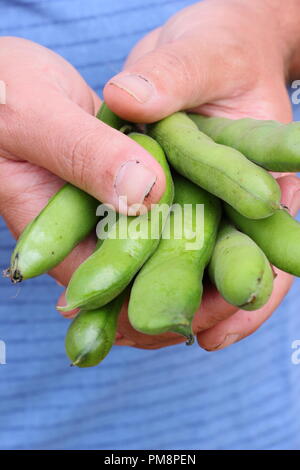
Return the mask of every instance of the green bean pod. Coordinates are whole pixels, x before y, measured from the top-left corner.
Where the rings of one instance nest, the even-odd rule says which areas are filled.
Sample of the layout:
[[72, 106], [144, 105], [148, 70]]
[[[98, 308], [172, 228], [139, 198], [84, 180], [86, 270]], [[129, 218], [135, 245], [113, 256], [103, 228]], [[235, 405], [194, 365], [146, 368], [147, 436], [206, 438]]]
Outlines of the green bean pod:
[[268, 217], [280, 206], [280, 189], [274, 178], [264, 170], [250, 161], [238, 151], [222, 145], [217, 144], [209, 137], [199, 131], [195, 123], [184, 113], [178, 112], [148, 127], [150, 134], [159, 142], [165, 151], [170, 164], [180, 173], [198, 185], [232, 205], [235, 209], [246, 217], [257, 219]]
[[112, 111], [109, 108], [105, 102], [102, 102], [102, 104], [98, 112], [97, 113], [96, 118], [113, 128], [121, 131], [127, 127], [132, 125], [129, 122], [124, 120], [118, 116]]
[[97, 223], [96, 210], [99, 203], [94, 198], [75, 187], [70, 184], [66, 184], [51, 198], [46, 206], [34, 220], [28, 224], [19, 239], [13, 252], [11, 259], [10, 267], [7, 271], [7, 276], [9, 276], [14, 283], [20, 282], [23, 280], [35, 277], [47, 272], [61, 262], [72, 250], [80, 241], [86, 237]]
[[272, 264], [281, 270], [296, 276], [300, 277], [300, 223], [291, 216], [286, 209], [277, 210], [274, 215], [266, 219], [260, 220], [251, 220], [242, 216], [231, 207], [229, 205], [225, 205], [226, 212], [231, 221], [241, 230], [253, 239], [256, 243], [264, 252], [267, 257]]
[[259, 120], [248, 118], [238, 119], [234, 120], [220, 117], [206, 117], [194, 114], [190, 114], [191, 119], [195, 122], [200, 130], [212, 138], [215, 142], [229, 146], [238, 150], [252, 161], [268, 170], [278, 172], [296, 172], [300, 171], [300, 124], [296, 122], [285, 124], [272, 120]]
[[110, 303], [98, 309], [86, 311], [82, 310], [72, 321], [67, 332], [65, 340], [65, 346], [67, 355], [71, 361], [71, 365], [82, 368], [96, 366], [106, 357], [115, 341], [118, 317], [122, 307], [125, 295], [121, 295]]
[[[175, 206], [170, 213], [169, 224], [165, 225], [164, 231], [158, 248], [136, 277], [131, 292], [128, 310], [129, 320], [135, 329], [145, 334], [154, 335], [166, 332], [174, 332], [185, 336], [190, 344], [193, 337], [192, 328], [192, 321], [195, 313], [200, 304], [203, 290], [202, 283], [203, 272], [210, 258], [215, 241], [220, 215], [220, 204], [216, 198], [194, 184], [180, 176], [175, 177]], [[204, 205], [204, 216], [202, 221], [197, 221], [197, 205]], [[191, 208], [191, 213], [186, 212]]]
[[257, 310], [267, 303], [272, 293], [274, 276], [272, 269], [268, 260], [263, 252], [250, 237], [240, 232], [228, 223], [223, 222], [218, 233], [217, 239], [209, 266], [209, 274], [212, 281], [215, 285], [220, 293], [227, 302], [244, 310]]
[[[160, 236], [171, 205], [173, 201], [174, 192], [172, 179], [164, 153], [159, 144], [150, 137], [142, 134], [134, 133], [129, 136], [145, 148], [161, 165], [165, 173], [166, 181], [166, 190], [159, 204], [155, 205], [147, 214], [138, 217], [128, 217], [120, 215], [116, 225], [113, 238], [109, 233], [99, 249], [77, 268], [71, 279], [66, 292], [67, 306], [58, 308], [64, 312], [75, 308], [94, 309], [106, 304], [122, 292], [158, 245]], [[132, 229], [138, 220], [142, 228], [142, 237], [138, 238], [132, 234]], [[122, 238], [114, 235], [125, 231], [126, 236]], [[163, 206], [166, 210], [162, 213], [160, 212]], [[152, 237], [153, 232], [156, 237]]]

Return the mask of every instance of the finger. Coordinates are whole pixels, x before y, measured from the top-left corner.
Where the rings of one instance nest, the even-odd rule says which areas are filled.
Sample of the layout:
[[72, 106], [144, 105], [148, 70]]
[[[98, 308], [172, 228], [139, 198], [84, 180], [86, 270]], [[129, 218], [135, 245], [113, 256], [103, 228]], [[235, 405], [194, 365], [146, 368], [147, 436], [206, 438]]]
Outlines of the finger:
[[272, 171], [268, 172], [276, 179], [277, 179], [283, 176], [291, 175], [295, 176], [295, 173], [291, 173], [275, 172], [270, 172]]
[[300, 189], [300, 179], [295, 175], [289, 174], [278, 177], [277, 181], [281, 189], [282, 196], [281, 199], [281, 204], [289, 208], [289, 211], [292, 216], [296, 216], [299, 209]]
[[[159, 200], [164, 190], [165, 180], [161, 167], [149, 153], [135, 142], [124, 135], [95, 119], [95, 96], [76, 70], [62, 58], [51, 51], [30, 41], [18, 38], [1, 38], [0, 61], [6, 64], [2, 72], [2, 79], [6, 84], [7, 92], [6, 105], [1, 107], [0, 118], [0, 155], [27, 161], [46, 169], [63, 179], [88, 192], [100, 201], [113, 204], [118, 210], [119, 196], [127, 197], [128, 205], [143, 203], [148, 207]], [[127, 206], [123, 200], [122, 212], [127, 213]]]
[[[125, 70], [112, 78], [106, 85], [104, 89], [105, 100], [116, 113], [125, 118], [137, 122], [153, 122], [180, 110], [191, 110], [205, 114], [237, 118], [248, 116], [261, 119], [271, 118], [286, 122], [291, 120], [291, 108], [283, 79], [279, 76], [278, 81], [274, 81], [270, 90], [265, 87], [252, 87], [251, 92], [240, 94], [236, 93], [234, 86], [237, 80], [241, 82], [242, 71], [239, 77], [235, 76], [236, 72], [235, 68], [230, 69], [229, 58], [226, 53], [218, 56], [219, 47], [213, 43], [208, 45], [200, 33], [185, 36], [172, 42], [162, 45], [140, 57], [134, 62], [130, 61]], [[196, 41], [199, 51], [195, 55], [194, 46]], [[229, 74], [230, 78], [224, 81], [224, 73]]]
[[137, 44], [131, 51], [125, 63], [124, 67], [125, 71], [128, 68], [138, 60], [144, 55], [154, 50], [158, 41], [159, 36], [162, 28], [160, 27], [153, 30], [140, 40]]
[[91, 94], [93, 102], [93, 114], [95, 117], [100, 108], [102, 103], [100, 98], [95, 91], [91, 89]]
[[146, 349], [156, 349], [181, 343], [185, 341], [185, 339], [183, 336], [173, 333], [167, 333], [159, 335], [147, 335], [139, 332], [132, 327], [129, 321], [127, 312], [128, 302], [125, 302], [119, 317], [118, 327], [118, 331], [123, 337], [121, 342], [117, 339], [116, 344], [124, 345], [125, 344], [139, 348]]
[[[265, 306], [258, 310], [251, 312], [240, 310], [232, 316], [213, 327], [197, 335], [199, 345], [208, 350], [212, 350], [221, 349], [248, 336], [255, 331], [269, 318], [272, 313], [278, 306], [291, 287], [293, 280], [292, 276], [274, 267], [274, 270], [277, 276], [274, 282], [273, 292], [268, 302]], [[294, 216], [298, 211], [300, 207], [300, 180], [295, 176], [288, 175], [278, 179], [282, 192], [282, 202], [289, 207], [290, 213]]]
[[195, 334], [212, 327], [219, 322], [224, 320], [235, 313], [238, 309], [237, 307], [230, 304], [223, 299], [217, 290], [216, 287], [209, 283], [205, 283], [203, 296], [199, 310], [196, 313], [193, 322], [193, 330]]
[[[45, 100], [45, 91], [37, 88], [33, 96], [28, 100], [15, 89], [12, 81], [5, 108], [1, 115], [4, 125], [0, 127], [0, 142], [5, 153], [46, 169], [63, 179], [86, 191], [102, 202], [111, 204], [122, 212], [127, 214], [127, 207], [135, 203], [139, 204], [143, 203], [148, 207], [159, 200], [165, 188], [165, 180], [162, 168], [154, 158], [143, 148], [126, 136], [96, 119], [93, 115], [88, 113], [57, 90], [47, 89], [47, 95]], [[127, 204], [118, 205], [120, 196], [127, 198]]]
[[195, 56], [194, 49], [195, 37], [193, 36], [163, 45], [139, 58], [136, 62], [130, 62], [124, 71], [112, 78], [104, 88], [104, 97], [109, 106], [119, 115], [135, 122], [152, 122], [169, 115], [178, 110], [192, 108], [202, 103], [212, 100], [216, 95], [215, 90], [227, 88], [226, 81], [221, 82], [217, 68], [220, 64], [215, 61], [215, 55], [207, 45], [199, 43], [199, 53]]
[[[137, 45], [124, 70], [112, 78], [104, 88], [104, 96], [106, 101], [113, 110], [124, 118], [138, 122], [152, 122], [179, 110], [197, 110], [204, 105], [199, 111], [209, 115], [240, 117], [250, 116], [265, 119], [271, 114], [278, 120], [290, 120], [291, 108], [285, 86], [282, 64], [278, 62], [277, 54], [270, 55], [267, 70], [264, 63], [260, 64], [261, 74], [249, 74], [250, 69], [257, 66], [257, 53], [255, 49], [255, 38], [246, 37], [242, 48], [233, 42], [229, 32], [238, 22], [241, 28], [247, 28], [251, 20], [236, 7], [228, 17], [226, 5], [218, 4], [218, 15], [211, 15], [211, 7], [206, 1], [186, 9], [171, 18], [162, 30], [155, 34], [153, 42], [149, 37], [144, 40], [150, 42], [150, 46]], [[219, 44], [220, 30], [223, 35], [223, 43], [221, 49]], [[272, 87], [267, 87], [264, 83], [269, 83], [269, 75], [272, 75]], [[250, 14], [257, 20], [257, 14], [253, 10]], [[245, 48], [249, 52], [246, 61], [244, 52]], [[273, 103], [278, 103], [276, 110]], [[260, 76], [264, 71], [265, 77]]]
[[[79, 309], [74, 309], [67, 312], [64, 312], [58, 311], [64, 318], [68, 319], [72, 319], [79, 313]], [[57, 302], [57, 306], [62, 306], [66, 305], [65, 290], [60, 296]]]

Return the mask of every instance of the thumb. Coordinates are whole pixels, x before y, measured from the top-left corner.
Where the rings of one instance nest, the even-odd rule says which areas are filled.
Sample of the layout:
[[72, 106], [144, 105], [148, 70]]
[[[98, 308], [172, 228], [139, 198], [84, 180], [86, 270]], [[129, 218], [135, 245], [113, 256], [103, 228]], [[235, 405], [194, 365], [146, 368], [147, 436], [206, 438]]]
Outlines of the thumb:
[[29, 162], [45, 169], [89, 193], [101, 202], [111, 204], [118, 209], [120, 195], [127, 198], [127, 203], [120, 207], [121, 212], [126, 213], [129, 205], [143, 203], [148, 207], [159, 200], [165, 188], [165, 180], [163, 171], [159, 164], [149, 153], [130, 138], [104, 124], [60, 93], [50, 90], [46, 101], [38, 89], [35, 94], [27, 103], [25, 98], [18, 110], [8, 104], [3, 111], [2, 116], [6, 126], [0, 127], [0, 142], [5, 155]]
[[[163, 118], [179, 110], [190, 109], [216, 98], [216, 94], [225, 96], [232, 85], [231, 80], [222, 80], [222, 74], [215, 69], [222, 66], [222, 59], [216, 60], [216, 52], [208, 47], [207, 40], [202, 47], [201, 41], [192, 35], [162, 46], [145, 54], [135, 62], [130, 61], [125, 70], [112, 78], [106, 85], [104, 89], [104, 97], [109, 107], [122, 117], [135, 122], [152, 122]], [[195, 55], [195, 40], [198, 45], [200, 44], [199, 49]]]

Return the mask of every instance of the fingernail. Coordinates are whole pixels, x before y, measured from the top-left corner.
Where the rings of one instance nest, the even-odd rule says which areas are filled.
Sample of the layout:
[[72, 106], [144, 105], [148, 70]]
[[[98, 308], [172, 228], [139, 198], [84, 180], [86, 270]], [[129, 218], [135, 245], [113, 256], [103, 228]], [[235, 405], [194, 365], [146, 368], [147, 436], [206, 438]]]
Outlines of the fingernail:
[[144, 103], [148, 101], [151, 97], [153, 95], [154, 89], [151, 83], [147, 79], [140, 75], [126, 74], [128, 75], [122, 75], [114, 77], [108, 84], [116, 86], [126, 92], [140, 103]]
[[135, 204], [142, 204], [146, 197], [150, 192], [156, 181], [156, 176], [154, 172], [142, 164], [138, 161], [134, 160], [135, 161], [127, 161], [119, 170], [115, 182], [115, 189], [118, 197], [126, 197], [128, 206]]
[[226, 335], [221, 343], [212, 348], [214, 350], [219, 350], [224, 348], [238, 341], [240, 337], [240, 335], [236, 334], [229, 334], [227, 335]]

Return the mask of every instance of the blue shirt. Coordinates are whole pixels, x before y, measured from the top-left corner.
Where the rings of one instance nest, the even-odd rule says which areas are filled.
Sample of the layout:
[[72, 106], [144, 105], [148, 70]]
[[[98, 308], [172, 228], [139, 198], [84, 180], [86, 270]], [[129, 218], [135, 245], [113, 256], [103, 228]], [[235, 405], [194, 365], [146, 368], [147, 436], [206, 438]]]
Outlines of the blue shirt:
[[[69, 367], [64, 350], [64, 337], [69, 323], [55, 311], [55, 302], [61, 290], [49, 276], [43, 276], [24, 283], [20, 288], [13, 286], [5, 279], [0, 279], [0, 340], [5, 341], [7, 348], [7, 365], [0, 365], [0, 449], [300, 449], [300, 366], [292, 363], [292, 342], [300, 338], [299, 291], [299, 280], [269, 321], [255, 334], [223, 351], [208, 353], [195, 346], [189, 348], [181, 345], [153, 351], [114, 347], [110, 355], [99, 367], [83, 370]], [[160, 25], [175, 12], [195, 2], [191, 0], [113, 0], [108, 2], [96, 0], [26, 0], [0, 0], [0, 34], [28, 38], [54, 50], [72, 63], [95, 90], [100, 93], [107, 79], [119, 71], [124, 60], [134, 44], [149, 31]], [[0, 269], [7, 267], [14, 241], [0, 218]], [[297, 106], [294, 113], [299, 116]]]

